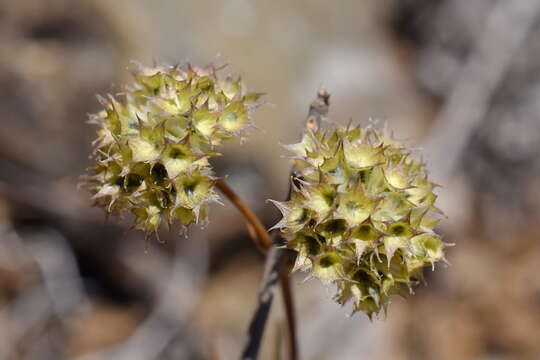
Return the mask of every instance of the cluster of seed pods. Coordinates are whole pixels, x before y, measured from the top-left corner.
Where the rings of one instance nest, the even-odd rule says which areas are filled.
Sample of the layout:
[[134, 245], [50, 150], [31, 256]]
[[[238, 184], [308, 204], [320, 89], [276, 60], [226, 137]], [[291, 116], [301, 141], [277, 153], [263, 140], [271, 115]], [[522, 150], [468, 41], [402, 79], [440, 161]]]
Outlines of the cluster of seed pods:
[[366, 128], [350, 127], [337, 127], [332, 131], [307, 132], [300, 143], [286, 146], [293, 154], [297, 176], [290, 201], [284, 202], [273, 201], [283, 214], [283, 218], [275, 227], [280, 229], [287, 241], [287, 247], [297, 252], [295, 269], [306, 271], [326, 284], [334, 284], [337, 290], [335, 300], [341, 304], [352, 302], [353, 312], [362, 311], [371, 317], [387, 307], [390, 295], [399, 291], [404, 286], [410, 288], [421, 279], [422, 268], [444, 258], [443, 249], [445, 244], [433, 229], [442, 215], [434, 204], [437, 197], [433, 191], [436, 185], [428, 181], [425, 166], [420, 162], [416, 161], [408, 150], [386, 133], [370, 126]]
[[241, 137], [250, 126], [252, 110], [257, 106], [259, 94], [247, 92], [239, 78], [218, 79], [215, 67], [198, 68], [189, 64], [185, 66], [161, 66], [149, 68], [140, 66], [134, 72], [134, 83], [117, 97], [99, 98], [104, 108], [101, 112], [91, 115], [91, 121], [99, 126], [98, 137], [94, 142], [95, 150], [93, 155], [96, 165], [89, 169], [90, 173], [87, 180], [97, 204], [114, 214], [128, 210], [135, 215], [135, 227], [144, 231], [148, 235], [155, 233], [164, 219], [169, 224], [177, 220], [184, 226], [207, 219], [207, 204], [218, 199], [213, 187], [216, 180], [208, 158], [219, 155], [215, 148], [227, 140]]

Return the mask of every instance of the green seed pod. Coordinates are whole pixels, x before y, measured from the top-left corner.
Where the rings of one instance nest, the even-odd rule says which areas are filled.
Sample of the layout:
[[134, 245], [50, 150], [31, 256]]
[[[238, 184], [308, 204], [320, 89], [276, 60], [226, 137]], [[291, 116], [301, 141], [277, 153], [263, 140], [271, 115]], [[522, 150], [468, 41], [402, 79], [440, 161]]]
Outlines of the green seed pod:
[[371, 317], [387, 307], [391, 295], [399, 292], [402, 287], [410, 288], [421, 280], [422, 268], [444, 259], [443, 249], [445, 245], [434, 229], [442, 213], [433, 205], [437, 197], [433, 191], [436, 185], [428, 181], [424, 164], [413, 159], [410, 151], [382, 131], [359, 127], [338, 128], [329, 133], [321, 130], [306, 133], [300, 143], [286, 146], [292, 152], [297, 172], [297, 187], [293, 188], [291, 200], [287, 202], [273, 202], [283, 214], [283, 218], [275, 227], [281, 230], [287, 242], [287, 247], [297, 252], [294, 270], [310, 271], [312, 275], [326, 284], [335, 284], [337, 289], [335, 299], [339, 304], [352, 303], [353, 312], [362, 311]]
[[112, 213], [121, 213], [127, 210], [135, 216], [135, 227], [142, 230], [148, 235], [156, 232], [164, 219], [170, 224], [177, 220], [185, 227], [193, 222], [206, 221], [207, 203], [219, 200], [213, 188], [215, 181], [213, 170], [208, 161], [210, 157], [219, 156], [215, 148], [227, 140], [237, 137], [242, 138], [251, 125], [251, 115], [261, 94], [247, 93], [239, 78], [218, 79], [215, 67], [199, 68], [189, 65], [182, 67], [162, 66], [151, 68], [141, 66], [133, 73], [135, 82], [118, 97], [98, 98], [105, 109], [91, 116], [91, 121], [99, 126], [93, 155], [96, 165], [90, 168], [86, 181], [97, 204]]

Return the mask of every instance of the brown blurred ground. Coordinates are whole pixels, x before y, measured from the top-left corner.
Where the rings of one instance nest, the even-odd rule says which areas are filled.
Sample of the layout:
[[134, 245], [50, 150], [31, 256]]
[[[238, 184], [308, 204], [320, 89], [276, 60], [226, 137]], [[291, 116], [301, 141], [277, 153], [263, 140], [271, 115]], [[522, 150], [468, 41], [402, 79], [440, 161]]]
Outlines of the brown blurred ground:
[[[187, 238], [163, 231], [164, 244], [146, 244], [141, 234], [126, 231], [130, 220], [105, 222], [102, 212], [91, 207], [89, 196], [75, 187], [86, 166], [94, 129], [85, 123], [86, 115], [99, 109], [94, 93], [116, 93], [130, 77], [126, 69], [133, 58], [149, 64], [154, 58], [171, 63], [185, 61], [231, 63], [223, 72], [241, 73], [249, 88], [267, 93], [268, 104], [254, 118], [259, 128], [245, 145], [230, 145], [215, 167], [270, 226], [278, 214], [264, 199], [284, 197], [290, 167], [279, 144], [297, 141], [310, 100], [322, 82], [332, 94], [330, 117], [335, 122], [367, 121], [370, 117], [387, 121], [399, 137], [426, 147], [428, 163], [441, 186], [441, 206], [448, 216], [441, 229], [447, 241], [458, 244], [447, 252], [452, 266], [427, 274], [429, 286], [418, 289], [416, 296], [394, 299], [387, 318], [370, 322], [364, 316], [347, 317], [348, 311], [333, 304], [329, 291], [313, 281], [303, 282], [302, 274], [293, 277], [299, 315], [301, 350], [304, 359], [525, 360], [540, 358], [540, 246], [537, 225], [539, 205], [540, 95], [538, 1], [477, 1], [472, 4], [460, 0], [345, 1], [334, 4], [323, 1], [212, 1], [0, 0], [0, 359], [211, 359], [214, 352], [222, 359], [237, 359], [254, 302], [263, 260], [252, 247], [238, 214], [229, 204], [211, 209], [211, 223], [204, 231], [193, 229]], [[280, 298], [276, 300], [261, 358], [271, 360], [283, 325]], [[532, 24], [504, 31], [505, 22], [490, 22], [497, 14], [524, 25], [528, 13]], [[476, 86], [463, 103], [451, 101], [472, 86]], [[510, 49], [509, 60], [497, 62], [498, 49]], [[524, 40], [515, 41], [512, 31], [523, 31]], [[492, 29], [508, 36], [489, 37]]]

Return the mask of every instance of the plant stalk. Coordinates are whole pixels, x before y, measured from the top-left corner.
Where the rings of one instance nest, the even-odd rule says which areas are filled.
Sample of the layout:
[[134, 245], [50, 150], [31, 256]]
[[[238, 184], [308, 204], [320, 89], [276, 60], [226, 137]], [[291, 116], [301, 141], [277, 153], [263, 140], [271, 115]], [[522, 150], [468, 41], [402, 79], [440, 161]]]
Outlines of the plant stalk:
[[[218, 179], [215, 186], [220, 190], [243, 215], [251, 234], [256, 234], [252, 238], [256, 246], [262, 254], [266, 254], [274, 244], [271, 237], [262, 223], [255, 213], [241, 199], [222, 179]], [[286, 320], [289, 337], [288, 346], [289, 360], [298, 360], [298, 352], [296, 326], [296, 321], [294, 309], [294, 301], [292, 289], [289, 279], [287, 263], [283, 262], [279, 277], [279, 282], [285, 308]]]

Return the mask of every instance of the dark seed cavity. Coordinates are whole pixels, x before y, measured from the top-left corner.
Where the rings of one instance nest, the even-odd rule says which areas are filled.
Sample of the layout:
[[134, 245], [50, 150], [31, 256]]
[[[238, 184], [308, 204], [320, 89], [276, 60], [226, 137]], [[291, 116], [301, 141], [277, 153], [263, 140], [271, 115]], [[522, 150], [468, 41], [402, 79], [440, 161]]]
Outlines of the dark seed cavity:
[[334, 265], [336, 262], [337, 264], [337, 260], [334, 256], [330, 255], [326, 255], [319, 260], [319, 265], [324, 268], [327, 268]]

